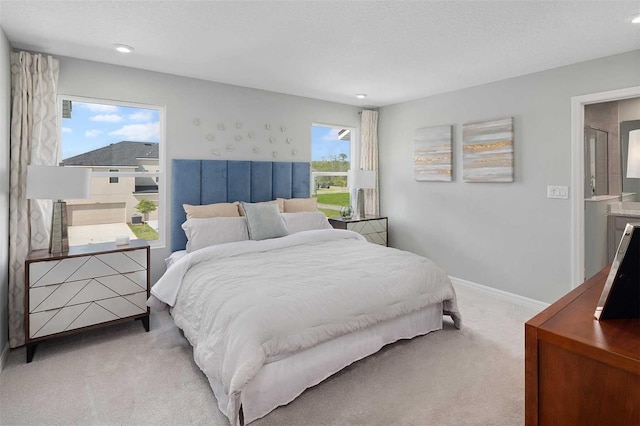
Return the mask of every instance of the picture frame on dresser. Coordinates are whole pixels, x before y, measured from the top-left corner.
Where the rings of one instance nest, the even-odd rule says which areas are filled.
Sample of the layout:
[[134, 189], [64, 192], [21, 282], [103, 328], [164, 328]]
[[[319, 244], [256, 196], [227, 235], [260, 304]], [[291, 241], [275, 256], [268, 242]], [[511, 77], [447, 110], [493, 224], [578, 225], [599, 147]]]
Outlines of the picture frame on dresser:
[[140, 320], [148, 333], [150, 309], [145, 304], [150, 295], [150, 246], [146, 240], [134, 239], [126, 245], [117, 245], [113, 242], [74, 246], [64, 253], [50, 253], [46, 250], [36, 250], [29, 253], [25, 261], [25, 293], [24, 298], [25, 324], [26, 362], [31, 362], [38, 344], [47, 340], [96, 328], [131, 320]]
[[603, 290], [594, 313], [595, 319], [602, 320], [628, 318], [640, 318], [640, 222], [635, 223], [627, 223], [620, 241]]

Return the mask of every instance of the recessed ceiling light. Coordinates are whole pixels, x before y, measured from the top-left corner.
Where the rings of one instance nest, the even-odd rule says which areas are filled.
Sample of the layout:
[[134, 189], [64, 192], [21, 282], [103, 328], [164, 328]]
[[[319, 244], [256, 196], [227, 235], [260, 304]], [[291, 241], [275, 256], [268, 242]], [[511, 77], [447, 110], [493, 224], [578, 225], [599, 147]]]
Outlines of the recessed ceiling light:
[[355, 97], [359, 99], [364, 99], [368, 96], [365, 94], [356, 94]]
[[130, 46], [122, 44], [114, 44], [113, 46], [118, 52], [125, 53], [130, 53], [134, 51], [134, 48]]

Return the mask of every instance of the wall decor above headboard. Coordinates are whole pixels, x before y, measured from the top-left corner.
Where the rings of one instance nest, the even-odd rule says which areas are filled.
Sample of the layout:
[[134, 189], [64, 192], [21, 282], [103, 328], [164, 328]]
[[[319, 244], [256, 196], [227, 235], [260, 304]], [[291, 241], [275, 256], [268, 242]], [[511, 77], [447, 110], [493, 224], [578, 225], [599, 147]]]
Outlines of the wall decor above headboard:
[[308, 198], [310, 194], [310, 162], [282, 162], [173, 159], [172, 166], [171, 209], [170, 213], [171, 231], [171, 251], [185, 249], [186, 237], [181, 227], [186, 218], [182, 204], [199, 205], [234, 201], [257, 202], [267, 201], [279, 198]]

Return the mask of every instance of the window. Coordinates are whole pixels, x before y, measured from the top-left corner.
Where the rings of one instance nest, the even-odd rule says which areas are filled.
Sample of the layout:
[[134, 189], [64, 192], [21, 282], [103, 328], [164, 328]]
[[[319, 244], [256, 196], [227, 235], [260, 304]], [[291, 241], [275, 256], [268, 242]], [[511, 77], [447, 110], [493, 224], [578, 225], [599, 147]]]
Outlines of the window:
[[164, 109], [160, 107], [113, 101], [65, 96], [59, 96], [61, 112], [60, 159], [64, 167], [79, 167], [90, 168], [92, 177], [89, 199], [67, 200], [67, 215], [69, 226], [69, 245], [77, 245], [113, 241], [118, 236], [128, 235], [131, 239], [138, 238], [147, 240], [154, 246], [161, 246], [164, 242], [162, 227], [164, 215], [163, 171]]
[[357, 151], [352, 139], [355, 130], [344, 126], [313, 124], [312, 129], [312, 179], [313, 197], [317, 197], [319, 208], [329, 217], [340, 216], [340, 211], [343, 206], [352, 206], [352, 199], [347, 180], [347, 173], [351, 167], [355, 166], [353, 153]]
[[[109, 183], [111, 184], [115, 184], [119, 183], [119, 178], [116, 176], [110, 176], [109, 179]], [[109, 172], [118, 172], [118, 169], [110, 169]]]

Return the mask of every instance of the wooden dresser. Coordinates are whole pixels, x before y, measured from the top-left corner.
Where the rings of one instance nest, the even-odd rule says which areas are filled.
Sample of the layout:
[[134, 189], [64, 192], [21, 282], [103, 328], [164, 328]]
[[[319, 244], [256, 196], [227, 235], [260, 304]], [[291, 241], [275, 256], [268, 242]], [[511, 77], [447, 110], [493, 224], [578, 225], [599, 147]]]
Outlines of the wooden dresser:
[[590, 279], [550, 306], [525, 324], [525, 425], [640, 425], [640, 319], [596, 321], [593, 316], [610, 268], [606, 267]]

